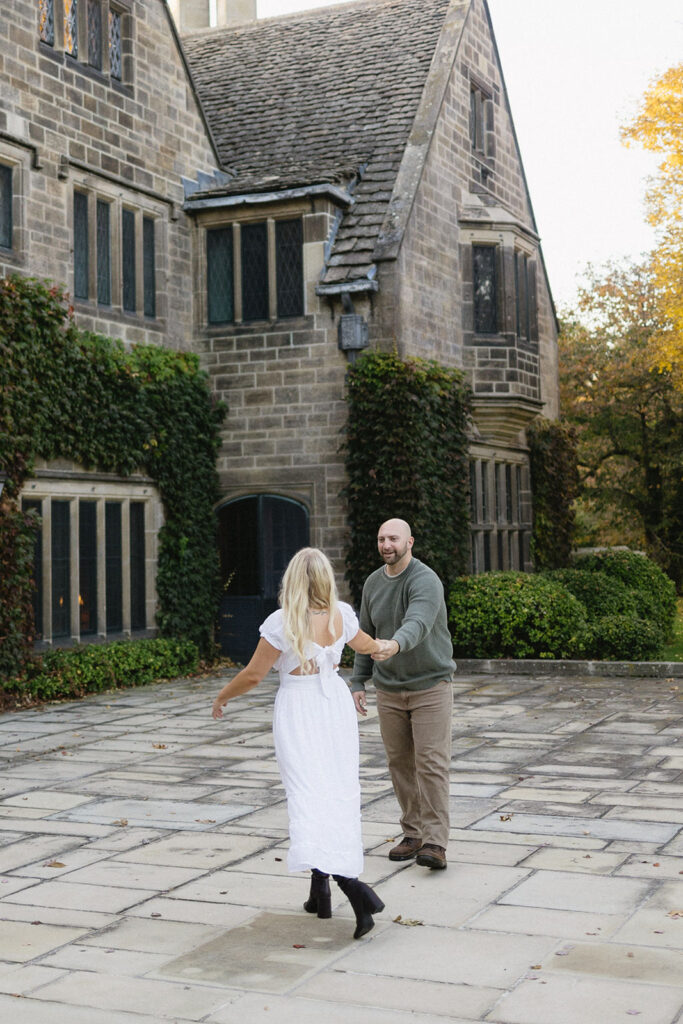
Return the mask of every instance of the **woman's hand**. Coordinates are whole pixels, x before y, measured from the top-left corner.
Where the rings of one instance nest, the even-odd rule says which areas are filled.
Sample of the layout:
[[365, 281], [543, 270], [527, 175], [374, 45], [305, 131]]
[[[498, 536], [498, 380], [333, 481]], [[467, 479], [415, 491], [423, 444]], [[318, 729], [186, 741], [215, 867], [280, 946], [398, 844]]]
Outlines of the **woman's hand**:
[[373, 660], [381, 661], [386, 660], [396, 655], [400, 651], [400, 646], [396, 640], [385, 640], [377, 639], [376, 643], [378, 646], [376, 650], [371, 655]]
[[226, 702], [221, 700], [219, 695], [214, 701], [212, 707], [212, 717], [217, 720], [223, 718], [223, 707]]

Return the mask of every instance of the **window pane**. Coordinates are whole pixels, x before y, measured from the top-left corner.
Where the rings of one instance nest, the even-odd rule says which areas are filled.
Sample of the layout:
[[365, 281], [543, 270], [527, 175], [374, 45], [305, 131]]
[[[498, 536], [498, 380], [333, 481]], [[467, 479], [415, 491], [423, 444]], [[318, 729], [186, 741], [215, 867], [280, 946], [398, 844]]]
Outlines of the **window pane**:
[[279, 317], [300, 316], [303, 312], [303, 237], [302, 220], [276, 221], [276, 265], [277, 287], [277, 311]]
[[122, 291], [123, 309], [130, 312], [136, 312], [136, 264], [135, 241], [135, 214], [131, 211], [123, 208], [122, 213]]
[[505, 567], [504, 564], [504, 542], [505, 534], [502, 532], [498, 532], [497, 537], [497, 554], [498, 562], [497, 566], [498, 570], [503, 571]]
[[156, 312], [155, 252], [155, 226], [154, 219], [149, 217], [143, 217], [143, 255], [144, 315], [155, 318]]
[[481, 467], [482, 499], [482, 522], [485, 523], [489, 521], [490, 517], [489, 488], [489, 464], [486, 462], [482, 462]]
[[98, 69], [102, 69], [102, 13], [101, 0], [88, 0], [87, 13], [88, 41], [88, 58], [90, 65]]
[[74, 294], [76, 298], [88, 298], [89, 290], [88, 286], [89, 272], [88, 231], [88, 197], [83, 193], [74, 191]]
[[242, 285], [243, 320], [267, 319], [269, 306], [268, 282], [267, 223], [242, 225], [241, 232]]
[[49, 45], [54, 45], [54, 0], [39, 0], [39, 36], [41, 41]]
[[123, 628], [122, 583], [122, 512], [121, 503], [106, 501], [105, 506], [105, 539], [106, 561], [106, 632], [120, 632]]
[[63, 0], [64, 6], [64, 46], [65, 52], [77, 58], [78, 54], [78, 0]]
[[484, 533], [483, 537], [484, 557], [484, 572], [489, 572], [491, 569], [491, 533]]
[[[41, 639], [43, 634], [43, 557], [42, 530], [40, 525], [35, 536], [34, 549], [33, 571], [32, 575], [34, 586], [32, 599], [35, 639]], [[42, 501], [34, 499], [22, 499], [22, 510], [26, 512], [33, 510], [42, 516]]]
[[477, 496], [476, 473], [476, 463], [473, 461], [469, 461], [469, 477], [470, 499], [470, 516], [473, 523], [477, 521]]
[[130, 575], [131, 597], [131, 629], [146, 629], [145, 580], [145, 542], [144, 519], [144, 502], [130, 502]]
[[479, 334], [492, 334], [497, 332], [496, 291], [496, 246], [473, 246], [473, 280], [474, 302], [474, 331]]
[[505, 498], [506, 522], [511, 523], [513, 519], [512, 485], [512, 466], [509, 464], [505, 464]]
[[93, 634], [97, 632], [97, 551], [96, 528], [96, 502], [81, 500], [79, 504], [79, 614], [81, 635]]
[[516, 316], [516, 332], [518, 338], [529, 339], [529, 301], [528, 278], [528, 257], [518, 251], [515, 255]]
[[522, 523], [522, 475], [520, 466], [515, 466], [516, 492], [516, 514], [518, 523]]
[[97, 295], [98, 303], [105, 305], [111, 305], [111, 255], [110, 232], [110, 205], [106, 202], [98, 200], [96, 206], [97, 232]]
[[52, 637], [61, 637], [70, 635], [70, 502], [53, 500], [51, 504], [51, 558], [52, 580]]
[[0, 246], [10, 249], [12, 246], [12, 168], [4, 164], [0, 164]]
[[525, 565], [525, 533], [521, 529], [518, 533], [518, 551], [519, 567], [520, 571], [524, 571]]
[[233, 242], [232, 227], [208, 230], [206, 234], [208, 323], [222, 323], [231, 322], [234, 318], [233, 293]]
[[111, 9], [109, 11], [109, 64], [111, 77], [120, 81], [122, 77], [121, 23], [121, 14]]

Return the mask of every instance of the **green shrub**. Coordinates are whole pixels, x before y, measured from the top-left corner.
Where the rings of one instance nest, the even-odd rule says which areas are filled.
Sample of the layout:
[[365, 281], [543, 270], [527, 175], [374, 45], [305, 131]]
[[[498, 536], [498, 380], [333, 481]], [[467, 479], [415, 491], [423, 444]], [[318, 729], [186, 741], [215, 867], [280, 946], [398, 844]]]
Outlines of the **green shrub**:
[[572, 564], [580, 571], [602, 572], [623, 582], [633, 592], [636, 613], [639, 618], [652, 622], [658, 627], [662, 639], [666, 641], [672, 638], [676, 612], [676, 594], [674, 584], [656, 564], [642, 554], [627, 550], [609, 550], [577, 556]]
[[571, 568], [546, 571], [542, 575], [558, 583], [575, 596], [586, 608], [588, 621], [591, 623], [607, 615], [636, 614], [636, 599], [632, 590], [619, 578], [600, 571], [589, 572]]
[[585, 639], [585, 656], [601, 660], [646, 661], [655, 659], [660, 653], [662, 648], [662, 633], [656, 624], [651, 621], [643, 620], [632, 614], [608, 614], [598, 619], [588, 627]]
[[22, 676], [5, 681], [0, 687], [5, 693], [40, 700], [75, 698], [113, 688], [140, 686], [162, 679], [183, 675], [197, 668], [199, 657], [198, 646], [192, 641], [158, 637], [159, 638], [117, 642], [51, 650], [31, 661]]
[[449, 594], [449, 620], [456, 656], [476, 658], [563, 658], [575, 656], [581, 651], [581, 638], [586, 629], [586, 613], [582, 604], [558, 583], [543, 576], [514, 572], [504, 572], [461, 578], [452, 587]]

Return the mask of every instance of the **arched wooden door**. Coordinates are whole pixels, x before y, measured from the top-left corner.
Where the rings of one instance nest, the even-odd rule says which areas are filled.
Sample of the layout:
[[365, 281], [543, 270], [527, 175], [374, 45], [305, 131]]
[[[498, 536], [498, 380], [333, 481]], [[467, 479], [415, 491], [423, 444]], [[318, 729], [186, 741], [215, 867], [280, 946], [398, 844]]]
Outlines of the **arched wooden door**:
[[284, 570], [295, 552], [309, 544], [309, 520], [307, 508], [295, 501], [275, 495], [259, 494], [236, 499], [221, 507], [218, 512], [218, 535], [222, 578], [225, 589], [221, 604], [219, 628], [219, 643], [223, 653], [239, 662], [247, 662], [258, 641], [258, 625], [276, 608], [279, 587]]

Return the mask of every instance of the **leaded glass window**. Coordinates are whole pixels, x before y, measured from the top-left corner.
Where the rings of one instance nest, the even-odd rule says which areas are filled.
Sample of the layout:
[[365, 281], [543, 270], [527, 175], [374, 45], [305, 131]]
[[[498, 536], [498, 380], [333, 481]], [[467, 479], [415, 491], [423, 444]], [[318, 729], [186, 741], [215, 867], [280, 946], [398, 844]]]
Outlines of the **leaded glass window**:
[[0, 164], [0, 246], [8, 249], [12, 248], [12, 207], [13, 195], [12, 168], [4, 164]]
[[102, 13], [101, 0], [88, 0], [87, 11], [88, 45], [88, 58], [90, 65], [98, 69], [102, 70]]
[[97, 507], [95, 502], [80, 500], [79, 505], [79, 616], [81, 635], [97, 633], [97, 554], [96, 515]]
[[145, 216], [143, 220], [143, 289], [144, 315], [155, 318], [156, 312], [156, 285], [155, 262], [155, 223], [153, 218]]
[[89, 294], [89, 251], [88, 228], [88, 198], [85, 193], [74, 191], [74, 224], [73, 228], [74, 234], [74, 296], [78, 298], [87, 299]]
[[111, 305], [111, 252], [110, 229], [110, 204], [102, 200], [97, 200], [96, 209], [97, 231], [97, 300], [100, 305]]
[[39, 36], [40, 40], [50, 46], [54, 46], [54, 0], [39, 0]]
[[105, 558], [106, 626], [107, 632], [120, 632], [123, 628], [122, 575], [122, 509], [121, 502], [106, 501], [105, 506]]
[[78, 0], [63, 0], [64, 10], [64, 51], [74, 57], [78, 57]]
[[244, 321], [267, 319], [269, 312], [267, 225], [263, 222], [242, 225], [241, 232], [242, 305], [242, 313]]
[[53, 500], [51, 504], [51, 563], [52, 585], [52, 637], [70, 636], [70, 501]]
[[520, 252], [515, 252], [515, 281], [516, 303], [516, 334], [519, 339], [529, 339], [529, 290], [528, 257]]
[[136, 262], [135, 239], [135, 215], [133, 211], [126, 209], [122, 209], [122, 234], [121, 238], [122, 258], [122, 303], [124, 311], [136, 312]]
[[277, 289], [277, 312], [279, 317], [300, 316], [303, 312], [303, 232], [301, 219], [276, 222], [276, 267]]
[[231, 322], [234, 318], [233, 287], [233, 235], [231, 227], [207, 230], [206, 237], [208, 322], [213, 324]]
[[[32, 602], [35, 639], [41, 639], [43, 634], [43, 604], [42, 600], [43, 588], [43, 552], [42, 531], [40, 526], [35, 535], [34, 545], [32, 578], [33, 582]], [[22, 508], [23, 512], [34, 511], [42, 516], [42, 501], [34, 499], [22, 499]]]
[[513, 506], [512, 483], [512, 468], [511, 464], [505, 464], [505, 506], [506, 522], [511, 523], [513, 520]]
[[144, 503], [132, 501], [130, 505], [130, 565], [131, 629], [146, 629], [145, 578], [145, 542]]
[[120, 81], [122, 78], [122, 57], [121, 34], [121, 13], [110, 8], [108, 18], [109, 60], [109, 65], [111, 77]]
[[522, 521], [522, 473], [521, 468], [518, 464], [515, 468], [516, 492], [516, 510], [517, 520], [520, 524]]
[[497, 251], [496, 246], [476, 245], [473, 249], [473, 281], [474, 303], [474, 329], [476, 334], [497, 334], [497, 304], [496, 271]]
[[481, 470], [481, 482], [482, 486], [481, 490], [482, 506], [482, 522], [485, 523], [489, 522], [490, 518], [489, 489], [488, 463], [482, 461]]

